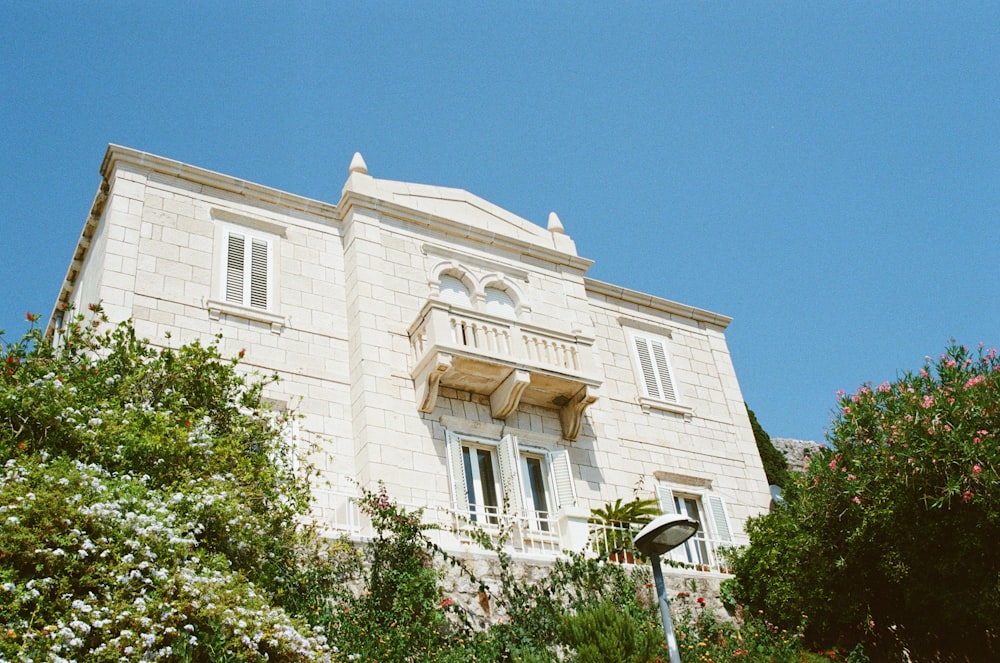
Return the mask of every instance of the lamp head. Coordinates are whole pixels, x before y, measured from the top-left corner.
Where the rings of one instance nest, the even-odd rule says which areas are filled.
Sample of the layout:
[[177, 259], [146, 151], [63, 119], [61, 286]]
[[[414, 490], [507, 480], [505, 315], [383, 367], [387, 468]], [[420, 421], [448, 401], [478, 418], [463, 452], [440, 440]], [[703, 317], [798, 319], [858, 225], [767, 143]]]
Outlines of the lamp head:
[[645, 526], [635, 537], [633, 542], [637, 550], [646, 556], [661, 555], [680, 545], [696, 533], [699, 527], [698, 522], [680, 514], [668, 514], [658, 517]]

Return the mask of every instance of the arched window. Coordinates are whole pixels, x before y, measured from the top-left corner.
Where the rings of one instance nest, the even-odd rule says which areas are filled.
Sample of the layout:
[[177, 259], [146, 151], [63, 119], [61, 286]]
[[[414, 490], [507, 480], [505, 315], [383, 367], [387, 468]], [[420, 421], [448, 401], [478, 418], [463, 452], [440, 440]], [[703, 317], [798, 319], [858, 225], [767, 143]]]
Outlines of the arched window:
[[488, 286], [485, 290], [485, 309], [488, 313], [499, 316], [510, 318], [515, 318], [515, 306], [514, 301], [508, 293], [498, 288]]
[[448, 303], [466, 306], [470, 306], [470, 295], [469, 290], [459, 278], [449, 275], [442, 275], [440, 279], [439, 291], [441, 299]]

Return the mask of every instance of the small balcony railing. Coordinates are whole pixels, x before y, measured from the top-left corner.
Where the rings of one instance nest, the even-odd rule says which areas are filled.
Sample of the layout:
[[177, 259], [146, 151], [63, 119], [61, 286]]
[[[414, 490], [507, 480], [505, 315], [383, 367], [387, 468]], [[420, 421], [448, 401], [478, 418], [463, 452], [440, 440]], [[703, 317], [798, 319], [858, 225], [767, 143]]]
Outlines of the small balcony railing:
[[[676, 567], [705, 572], [731, 573], [722, 549], [733, 546], [732, 542], [725, 542], [708, 536], [700, 530], [683, 544], [661, 557], [662, 561]], [[641, 530], [639, 526], [629, 527], [590, 523], [590, 553], [602, 558], [624, 563], [634, 563], [638, 561], [639, 555], [632, 545], [633, 538]]]
[[421, 411], [433, 412], [440, 385], [489, 395], [494, 418], [504, 419], [517, 408], [520, 402], [560, 408], [565, 438], [574, 440], [578, 434], [583, 410], [597, 398], [592, 391], [601, 383], [591, 365], [593, 338], [574, 333], [566, 333], [496, 316], [435, 300], [429, 300], [408, 330], [412, 350], [413, 372]]

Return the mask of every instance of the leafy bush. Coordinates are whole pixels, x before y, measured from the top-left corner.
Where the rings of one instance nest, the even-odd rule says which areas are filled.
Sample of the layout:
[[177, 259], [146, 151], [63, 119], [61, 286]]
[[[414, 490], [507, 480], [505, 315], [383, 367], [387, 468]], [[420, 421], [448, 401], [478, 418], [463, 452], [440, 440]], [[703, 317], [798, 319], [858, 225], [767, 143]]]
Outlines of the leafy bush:
[[849, 651], [858, 641], [884, 658], [899, 657], [905, 648], [913, 660], [995, 660], [1000, 654], [996, 621], [1000, 611], [1000, 557], [995, 550], [1000, 537], [1000, 367], [995, 350], [973, 352], [955, 345], [920, 370], [875, 387], [864, 385], [852, 395], [841, 395], [829, 439], [832, 448], [811, 459], [806, 474], [786, 490], [784, 506], [747, 524], [751, 545], [735, 556], [734, 564], [743, 603], [787, 628], [805, 612], [811, 617], [806, 634], [817, 645], [839, 644]]
[[136, 338], [129, 324], [102, 331], [99, 309], [92, 324], [77, 316], [56, 349], [34, 327], [24, 339], [0, 348], [0, 455], [3, 465], [0, 486], [0, 654], [2, 660], [268, 660], [324, 660], [331, 654], [322, 636], [313, 632], [302, 610], [326, 592], [334, 579], [318, 542], [296, 524], [307, 503], [308, 484], [277, 459], [288, 456], [274, 418], [261, 407], [260, 396], [265, 381], [243, 377], [235, 370], [238, 360], [222, 360], [214, 346], [188, 345], [176, 350], [154, 348]]
[[649, 663], [656, 658], [663, 646], [663, 636], [646, 615], [637, 615], [606, 599], [592, 605], [585, 606], [575, 613], [563, 617], [561, 632], [561, 641], [576, 652], [573, 660], [579, 663], [605, 663], [610, 660], [625, 663]]

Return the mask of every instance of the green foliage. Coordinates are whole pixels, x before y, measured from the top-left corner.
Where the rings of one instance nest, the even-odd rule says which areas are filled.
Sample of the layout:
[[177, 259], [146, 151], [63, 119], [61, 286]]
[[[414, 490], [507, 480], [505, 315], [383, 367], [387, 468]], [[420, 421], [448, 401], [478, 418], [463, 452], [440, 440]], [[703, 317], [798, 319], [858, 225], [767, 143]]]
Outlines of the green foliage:
[[589, 522], [605, 526], [601, 538], [592, 542], [595, 549], [601, 556], [620, 557], [631, 561], [642, 556], [634, 549], [633, 538], [638, 526], [644, 526], [662, 513], [656, 499], [642, 499], [636, 498], [626, 503], [620, 498], [613, 502], [592, 510]]
[[370, 517], [377, 533], [373, 541], [365, 547], [365, 563], [353, 567], [365, 590], [359, 594], [343, 597], [330, 614], [329, 627], [332, 641], [340, 650], [345, 660], [361, 659], [388, 663], [408, 661], [441, 660], [451, 645], [450, 638], [452, 627], [446, 615], [452, 601], [444, 600], [437, 584], [439, 573], [433, 566], [432, 546], [425, 535], [420, 512], [408, 512], [391, 501], [382, 487], [377, 493], [364, 492], [361, 502], [362, 511]]
[[307, 503], [308, 485], [279, 460], [288, 454], [273, 416], [262, 409], [259, 396], [266, 381], [245, 377], [213, 347], [196, 343], [177, 349], [157, 349], [137, 339], [128, 324], [105, 330], [99, 309], [91, 324], [78, 317], [69, 326], [58, 349], [42, 338], [38, 329], [0, 349], [0, 454], [4, 466], [0, 483], [0, 583], [0, 660], [111, 660], [152, 659], [215, 661], [323, 660], [329, 650], [302, 617], [335, 580], [318, 542], [296, 524]]
[[575, 651], [574, 661], [578, 663], [605, 663], [610, 660], [622, 663], [649, 663], [655, 659], [662, 648], [663, 639], [662, 632], [658, 632], [648, 618], [633, 613], [608, 600], [603, 600], [597, 604], [587, 606], [575, 613], [564, 616], [561, 631], [562, 642]]
[[857, 643], [887, 659], [907, 648], [914, 660], [994, 660], [1000, 653], [996, 620], [1000, 613], [1000, 558], [995, 549], [1000, 536], [1000, 367], [995, 350], [974, 352], [953, 345], [935, 361], [928, 360], [923, 369], [877, 387], [861, 386], [854, 395], [841, 395], [829, 439], [834, 448], [813, 457], [805, 475], [786, 489], [784, 506], [747, 524], [751, 545], [734, 557], [742, 603], [784, 625], [797, 623], [802, 612], [811, 615], [806, 634], [813, 643], [851, 648]]
[[681, 611], [675, 628], [682, 661], [698, 661], [702, 663], [727, 663], [734, 661], [749, 663], [798, 663], [808, 659], [802, 649], [802, 624], [793, 629], [783, 629], [766, 621], [760, 614], [744, 614], [738, 625], [731, 622], [719, 620], [711, 608], [686, 606]]
[[761, 458], [766, 475], [769, 484], [784, 487], [789, 483], [790, 478], [787, 466], [787, 460], [783, 453], [774, 446], [769, 435], [760, 424], [752, 410], [746, 406], [758, 451]]

